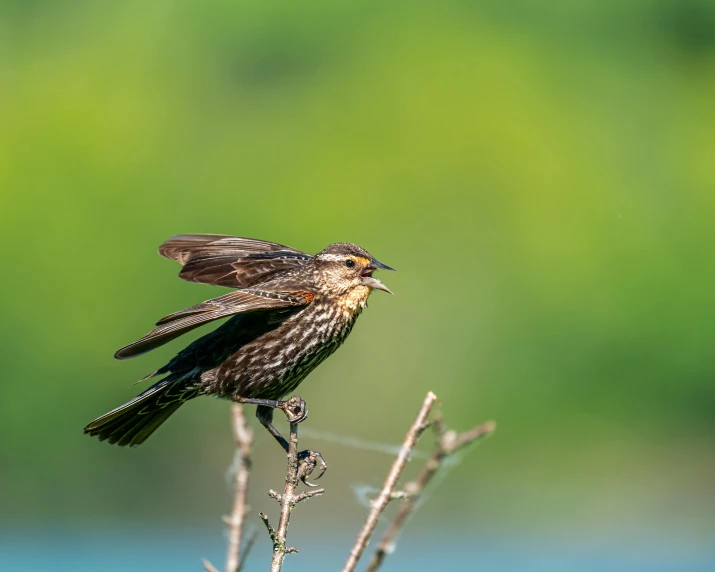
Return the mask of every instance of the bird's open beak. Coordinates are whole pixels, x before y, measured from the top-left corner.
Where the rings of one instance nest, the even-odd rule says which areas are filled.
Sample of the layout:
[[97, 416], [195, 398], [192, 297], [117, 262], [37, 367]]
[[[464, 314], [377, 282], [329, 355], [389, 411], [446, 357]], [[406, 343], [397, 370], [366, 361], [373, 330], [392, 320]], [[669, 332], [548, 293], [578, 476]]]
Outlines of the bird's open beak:
[[361, 274], [361, 279], [363, 284], [373, 289], [381, 290], [391, 294], [393, 294], [381, 281], [373, 277], [372, 274], [374, 271], [379, 269], [384, 270], [389, 270], [394, 271], [394, 269], [380, 262], [373, 258], [368, 266], [363, 271]]

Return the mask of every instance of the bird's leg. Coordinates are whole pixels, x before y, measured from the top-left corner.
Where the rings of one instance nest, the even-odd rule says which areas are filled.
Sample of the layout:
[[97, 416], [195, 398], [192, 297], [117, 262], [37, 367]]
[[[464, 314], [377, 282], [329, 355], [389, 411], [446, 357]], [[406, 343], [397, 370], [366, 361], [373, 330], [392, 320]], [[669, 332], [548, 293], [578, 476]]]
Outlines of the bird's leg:
[[287, 453], [289, 449], [289, 444], [287, 441], [273, 425], [272, 423], [274, 411], [274, 408], [266, 405], [259, 405], [256, 410], [256, 416], [260, 422], [278, 442]]
[[[293, 420], [299, 414], [301, 422], [307, 415], [307, 408], [304, 401], [298, 397], [294, 397], [286, 402], [274, 402], [278, 404], [289, 403], [293, 402], [292, 407], [300, 406], [300, 412], [296, 414], [294, 410], [289, 411], [291, 405], [285, 408], [278, 405], [274, 406], [265, 402], [269, 400], [259, 400], [256, 415], [259, 421], [279, 443], [286, 452], [289, 452], [289, 444], [276, 428], [272, 425], [274, 409], [281, 408], [286, 414], [291, 423], [300, 422]], [[300, 465], [298, 470], [301, 481], [306, 485], [312, 487], [317, 486], [305, 480], [312, 472], [319, 462], [321, 466], [320, 472], [316, 479], [322, 477], [328, 467], [322, 456], [319, 452], [309, 450], [305, 450], [298, 453], [298, 458]], [[243, 402], [253, 403], [254, 401], [248, 400]]]
[[[287, 401], [239, 397], [232, 399], [236, 402], [240, 403], [257, 404], [259, 408], [264, 407], [270, 409], [281, 409], [286, 415], [290, 423], [300, 423], [306, 419], [308, 415], [308, 409], [304, 400], [298, 396], [293, 396]], [[287, 442], [281, 437], [282, 440], [281, 445], [287, 450]]]

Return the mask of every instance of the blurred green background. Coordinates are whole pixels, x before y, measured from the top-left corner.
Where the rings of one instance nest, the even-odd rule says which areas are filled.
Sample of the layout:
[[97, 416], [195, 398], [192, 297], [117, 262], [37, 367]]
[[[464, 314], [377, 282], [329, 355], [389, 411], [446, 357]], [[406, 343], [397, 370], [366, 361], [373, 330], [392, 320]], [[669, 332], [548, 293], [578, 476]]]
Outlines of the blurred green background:
[[[322, 482], [329, 493], [297, 511], [291, 535], [302, 554], [290, 558], [291, 569], [337, 569], [366, 513], [355, 492], [381, 483], [391, 457], [320, 438], [320, 431], [396, 445], [429, 388], [438, 393], [449, 426], [462, 430], [487, 419], [498, 420], [497, 434], [463, 459], [415, 516], [388, 568], [432, 569], [422, 558], [456, 568], [464, 554], [453, 549], [467, 538], [473, 548], [469, 562], [496, 570], [711, 569], [715, 528], [715, 272], [715, 3], [704, 0], [445, 2], [122, 1], [0, 1], [0, 236], [3, 246], [0, 346], [3, 376], [0, 427], [0, 568], [31, 570], [167, 569], [198, 570], [200, 556], [223, 562], [222, 516], [231, 502], [225, 473], [233, 455], [227, 403], [204, 398], [187, 405], [138, 450], [119, 449], [81, 435], [84, 424], [139, 392], [131, 383], [166, 362], [185, 339], [132, 362], [114, 362], [113, 351], [147, 332], [156, 318], [216, 295], [220, 290], [177, 280], [178, 265], [157, 256], [156, 246], [174, 233], [205, 232], [264, 238], [314, 253], [334, 241], [354, 241], [400, 272], [382, 276], [397, 296], [376, 293], [345, 347], [312, 374], [299, 393], [311, 406], [302, 444], [322, 451], [331, 467]], [[258, 510], [276, 511], [265, 491], [282, 486], [283, 456], [269, 437], [260, 433], [250, 503]], [[262, 536], [251, 561], [256, 570], [266, 568], [269, 540]]]

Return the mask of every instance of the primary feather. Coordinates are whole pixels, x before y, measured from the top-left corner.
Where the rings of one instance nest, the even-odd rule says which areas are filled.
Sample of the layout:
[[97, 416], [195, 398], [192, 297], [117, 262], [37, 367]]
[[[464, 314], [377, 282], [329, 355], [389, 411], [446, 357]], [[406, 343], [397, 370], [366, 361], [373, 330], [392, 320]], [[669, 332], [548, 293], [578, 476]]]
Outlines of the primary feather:
[[179, 275], [182, 279], [193, 282], [237, 288], [247, 288], [266, 281], [283, 272], [299, 267], [313, 258], [309, 254], [277, 243], [247, 238], [218, 235], [188, 234], [174, 236], [159, 247], [159, 252], [162, 256], [179, 262], [183, 267]]

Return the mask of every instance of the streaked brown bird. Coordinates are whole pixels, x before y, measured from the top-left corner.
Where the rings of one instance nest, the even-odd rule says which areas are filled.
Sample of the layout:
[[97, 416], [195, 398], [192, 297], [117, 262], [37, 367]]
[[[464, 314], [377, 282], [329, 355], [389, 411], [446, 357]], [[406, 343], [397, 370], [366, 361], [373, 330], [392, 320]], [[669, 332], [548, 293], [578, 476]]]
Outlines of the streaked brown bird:
[[[192, 343], [165, 365], [145, 378], [163, 375], [162, 379], [132, 400], [89, 423], [84, 432], [120, 446], [136, 446], [142, 443], [173, 413], [185, 402], [200, 395], [213, 395], [237, 402], [257, 404], [256, 416], [287, 452], [288, 444], [272, 424], [274, 408], [282, 409], [293, 423], [304, 420], [308, 413], [305, 403], [299, 396], [283, 401], [315, 368], [341, 345], [349, 335], [373, 288], [392, 293], [382, 282], [372, 276], [376, 269], [392, 269], [376, 260], [364, 249], [352, 243], [334, 243], [314, 256], [276, 243], [232, 236], [194, 234], [174, 236], [160, 246], [158, 253], [183, 265], [179, 276], [188, 281], [238, 288], [230, 293], [161, 318], [147, 335], [116, 352], [115, 359], [127, 359], [146, 353], [197, 327], [215, 320], [231, 316], [223, 325]], [[326, 467], [319, 453], [304, 450], [300, 458], [315, 467], [316, 461], [322, 464], [321, 477]]]

